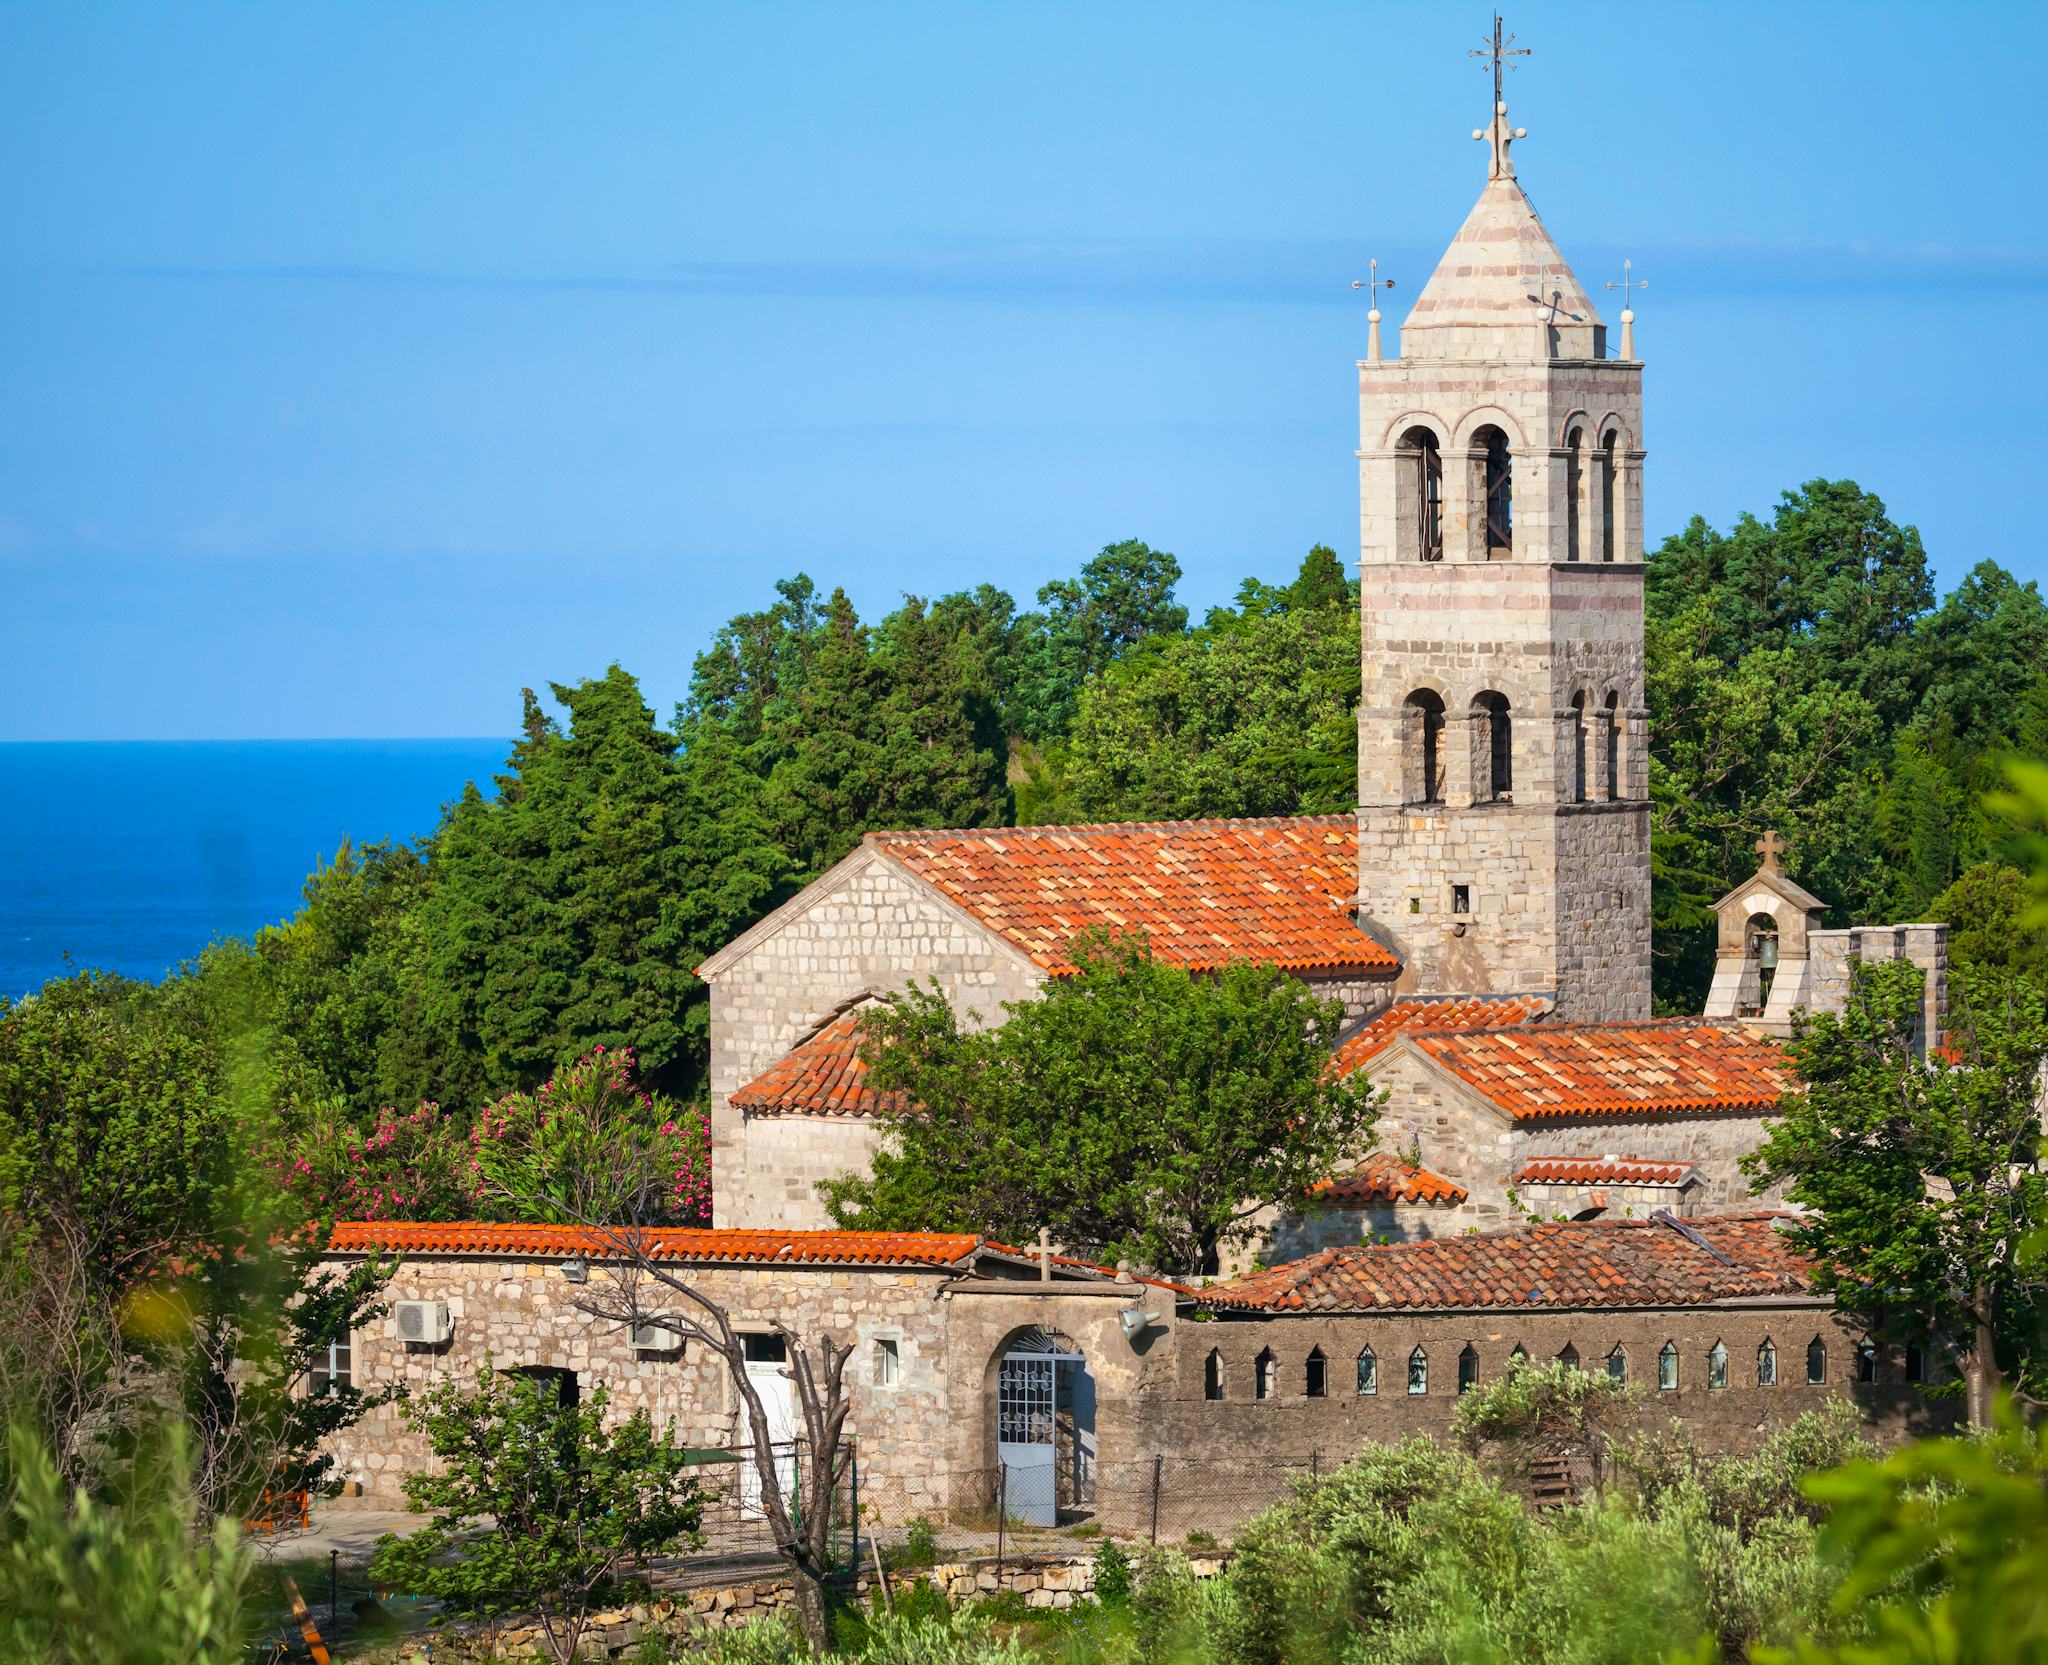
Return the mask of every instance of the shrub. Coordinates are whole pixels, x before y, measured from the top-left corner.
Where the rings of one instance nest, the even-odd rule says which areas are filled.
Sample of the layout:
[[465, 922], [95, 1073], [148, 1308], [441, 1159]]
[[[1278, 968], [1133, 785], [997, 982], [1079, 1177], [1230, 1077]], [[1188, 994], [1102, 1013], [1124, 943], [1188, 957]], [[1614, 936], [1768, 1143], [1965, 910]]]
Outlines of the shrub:
[[1113, 1539], [1103, 1539], [1093, 1561], [1094, 1578], [1093, 1589], [1096, 1599], [1106, 1605], [1120, 1604], [1129, 1600], [1133, 1589], [1133, 1577], [1129, 1557]]

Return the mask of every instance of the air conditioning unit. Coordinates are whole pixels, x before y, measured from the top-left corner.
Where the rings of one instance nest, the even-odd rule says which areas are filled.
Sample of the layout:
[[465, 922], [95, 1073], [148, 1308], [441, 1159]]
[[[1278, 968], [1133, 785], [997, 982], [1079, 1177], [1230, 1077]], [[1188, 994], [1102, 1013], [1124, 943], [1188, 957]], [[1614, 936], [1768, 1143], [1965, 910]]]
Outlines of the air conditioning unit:
[[452, 1338], [452, 1318], [447, 1303], [440, 1301], [398, 1301], [393, 1308], [399, 1337], [403, 1342], [431, 1345], [446, 1343]]
[[683, 1349], [684, 1338], [680, 1333], [664, 1326], [649, 1323], [632, 1326], [630, 1333], [631, 1345], [637, 1354], [677, 1354]]

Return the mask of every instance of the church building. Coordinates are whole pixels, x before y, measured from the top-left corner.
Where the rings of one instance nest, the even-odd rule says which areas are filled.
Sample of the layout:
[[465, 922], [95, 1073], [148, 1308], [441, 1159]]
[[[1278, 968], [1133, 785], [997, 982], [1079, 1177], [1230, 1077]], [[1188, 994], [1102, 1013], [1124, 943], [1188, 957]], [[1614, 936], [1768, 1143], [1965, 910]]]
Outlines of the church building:
[[[1718, 969], [1704, 1015], [1656, 1018], [1651, 1011], [1651, 819], [1645, 710], [1642, 366], [1628, 309], [1616, 341], [1518, 182], [1497, 63], [1485, 185], [1385, 357], [1376, 307], [1358, 377], [1363, 672], [1355, 813], [1291, 818], [879, 833], [700, 967], [711, 996], [714, 1228], [651, 1234], [648, 1249], [731, 1309], [775, 1439], [795, 1429], [779, 1324], [844, 1340], [864, 1474], [927, 1506], [1126, 1526], [1157, 1515], [1166, 1454], [1268, 1473], [1316, 1454], [1448, 1427], [1459, 1395], [1522, 1357], [1557, 1358], [1641, 1387], [1646, 1418], [1681, 1417], [1725, 1450], [1838, 1396], [1894, 1429], [1918, 1425], [1926, 1362], [1835, 1311], [1738, 1167], [1793, 1082], [1782, 1046], [1796, 1012], [1840, 1008], [1856, 961], [1905, 957], [1928, 973], [1923, 1045], [1941, 1041], [1946, 944], [1943, 926], [1823, 928], [1821, 904], [1782, 871], [1783, 841], [1767, 832], [1757, 873], [1722, 899]], [[1263, 1224], [1262, 1266], [1219, 1284], [1107, 1268], [969, 1235], [829, 1231], [817, 1184], [869, 1161], [888, 1102], [868, 1084], [860, 1050], [864, 1010], [928, 978], [985, 1024], [1074, 970], [1073, 941], [1093, 929], [1143, 933], [1155, 955], [1198, 972], [1253, 958], [1341, 1001], [1349, 1021], [1330, 1067], [1361, 1072], [1387, 1095], [1372, 1150]], [[392, 1321], [343, 1343], [330, 1365], [369, 1386], [421, 1388], [480, 1366], [543, 1373], [569, 1395], [594, 1378], [711, 1447], [739, 1437], [744, 1413], [717, 1369], [662, 1328], [598, 1323], [581, 1299], [608, 1242], [579, 1228], [359, 1221], [336, 1229], [334, 1261], [393, 1256]], [[424, 1452], [387, 1406], [331, 1445], [343, 1475], [367, 1496], [391, 1497]]]
[[1821, 904], [1783, 873], [1773, 833], [1757, 875], [1723, 900], [1720, 966], [1704, 1016], [1651, 1017], [1651, 820], [1645, 692], [1642, 366], [1627, 308], [1616, 341], [1517, 178], [1507, 107], [1497, 96], [1486, 143], [1487, 181], [1384, 356], [1377, 306], [1358, 374], [1362, 661], [1356, 816], [879, 833], [701, 966], [711, 992], [714, 1211], [721, 1227], [824, 1227], [817, 1182], [868, 1160], [883, 1103], [862, 1081], [860, 1010], [926, 978], [984, 1023], [1069, 970], [1072, 939], [1094, 927], [1145, 934], [1154, 954], [1199, 971], [1247, 957], [1277, 965], [1343, 1001], [1351, 1024], [1335, 1062], [1388, 1090], [1374, 1156], [1330, 1180], [1302, 1215], [1272, 1221], [1267, 1260], [1372, 1236], [1427, 1237], [1520, 1221], [1728, 1209], [1752, 1201], [1738, 1165], [1790, 1081], [1780, 1045], [1794, 1010], [1840, 1007], [1854, 960], [1906, 956], [1929, 972], [1927, 1035], [1939, 1037], [1946, 944], [1940, 925], [1821, 931]]

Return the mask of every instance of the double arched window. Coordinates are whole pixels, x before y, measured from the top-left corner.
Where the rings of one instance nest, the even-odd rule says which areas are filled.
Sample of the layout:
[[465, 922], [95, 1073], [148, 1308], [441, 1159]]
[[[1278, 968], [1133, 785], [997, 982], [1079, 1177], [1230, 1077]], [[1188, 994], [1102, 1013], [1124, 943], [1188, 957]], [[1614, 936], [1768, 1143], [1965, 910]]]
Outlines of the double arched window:
[[1443, 478], [1442, 455], [1436, 433], [1420, 425], [1405, 430], [1397, 443], [1401, 456], [1401, 508], [1406, 529], [1406, 555], [1426, 563], [1443, 559]]
[[1513, 741], [1510, 705], [1505, 695], [1488, 690], [1473, 697], [1470, 714], [1473, 726], [1473, 774], [1476, 798], [1480, 801], [1506, 802], [1511, 800], [1513, 787]]
[[1445, 709], [1442, 697], [1428, 688], [1413, 691], [1404, 702], [1403, 799], [1410, 803], [1441, 803], [1444, 797], [1445, 773], [1444, 743]]
[[1485, 523], [1485, 552], [1488, 559], [1507, 558], [1513, 550], [1512, 503], [1512, 461], [1508, 437], [1498, 426], [1487, 425], [1477, 430], [1473, 437], [1473, 447], [1480, 454]]

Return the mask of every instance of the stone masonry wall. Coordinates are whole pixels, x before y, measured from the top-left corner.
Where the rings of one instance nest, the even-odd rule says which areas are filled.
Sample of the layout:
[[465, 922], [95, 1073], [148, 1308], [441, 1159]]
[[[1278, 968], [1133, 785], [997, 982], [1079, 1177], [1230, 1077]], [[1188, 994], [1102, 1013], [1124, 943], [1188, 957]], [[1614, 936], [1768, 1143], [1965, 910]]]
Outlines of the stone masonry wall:
[[830, 1223], [815, 1197], [815, 1178], [845, 1158], [865, 1157], [859, 1133], [807, 1118], [784, 1128], [735, 1114], [728, 1105], [729, 1094], [753, 1079], [850, 1001], [935, 977], [956, 1007], [976, 1009], [985, 1021], [1000, 1021], [1002, 1004], [1028, 997], [1043, 979], [1022, 955], [882, 858], [862, 853], [819, 882], [797, 911], [712, 978], [710, 997], [714, 1222], [720, 1226], [822, 1227]]
[[1947, 1008], [1948, 926], [1940, 923], [1864, 926], [1812, 931], [1808, 938], [1808, 1010], [1841, 1013], [1850, 993], [1852, 968], [1857, 964], [1906, 960], [1922, 969], [1926, 979], [1922, 1015], [1916, 1045], [1923, 1049], [1945, 1032]]
[[[1481, 1382], [1501, 1374], [1518, 1344], [1535, 1360], [1548, 1361], [1571, 1344], [1587, 1370], [1600, 1370], [1617, 1344], [1626, 1350], [1628, 1380], [1642, 1391], [1641, 1421], [1652, 1429], [1678, 1418], [1708, 1451], [1744, 1451], [1776, 1428], [1835, 1397], [1849, 1398], [1888, 1437], [1945, 1426], [1954, 1418], [1953, 1404], [1928, 1400], [1904, 1382], [1898, 1349], [1882, 1354], [1876, 1384], [1855, 1383], [1854, 1350], [1863, 1333], [1823, 1304], [1807, 1301], [1772, 1306], [1525, 1313], [1482, 1310], [1467, 1313], [1229, 1319], [1186, 1327], [1166, 1438], [1169, 1452], [1228, 1449], [1249, 1461], [1298, 1462], [1317, 1452], [1325, 1463], [1339, 1461], [1368, 1443], [1393, 1443], [1416, 1433], [1445, 1438], [1458, 1401], [1458, 1356], [1468, 1344], [1476, 1351]], [[1707, 1352], [1717, 1339], [1729, 1350], [1728, 1387], [1707, 1387]], [[1277, 1362], [1277, 1391], [1266, 1400], [1255, 1397], [1256, 1359], [1267, 1350]], [[1657, 1389], [1657, 1354], [1668, 1341], [1679, 1350], [1677, 1389]], [[1326, 1397], [1307, 1396], [1307, 1358], [1313, 1347], [1324, 1354]], [[1767, 1337], [1777, 1348], [1777, 1385], [1758, 1386], [1758, 1350]], [[1825, 1345], [1825, 1382], [1808, 1384], [1806, 1348], [1817, 1334]], [[1376, 1393], [1357, 1392], [1357, 1357], [1369, 1347], [1376, 1358]], [[1204, 1366], [1212, 1349], [1220, 1358], [1223, 1399], [1204, 1398]], [[1427, 1392], [1408, 1391], [1408, 1360], [1417, 1347], [1427, 1355]]]
[[[643, 1408], [661, 1424], [673, 1417], [678, 1437], [690, 1444], [723, 1446], [742, 1436], [742, 1409], [730, 1391], [723, 1363], [688, 1344], [679, 1355], [635, 1355], [625, 1330], [575, 1310], [576, 1300], [606, 1296], [609, 1273], [593, 1265], [588, 1286], [567, 1282], [559, 1260], [426, 1256], [405, 1260], [384, 1291], [383, 1300], [445, 1300], [453, 1317], [454, 1339], [434, 1348], [399, 1340], [393, 1315], [376, 1320], [353, 1337], [354, 1384], [369, 1391], [397, 1384], [416, 1394], [440, 1382], [470, 1383], [486, 1361], [499, 1370], [531, 1366], [574, 1370], [583, 1396], [602, 1383], [620, 1417]], [[851, 1426], [861, 1441], [864, 1464], [877, 1478], [911, 1492], [930, 1474], [951, 1425], [945, 1307], [935, 1298], [940, 1274], [891, 1270], [757, 1269], [709, 1266], [689, 1269], [692, 1283], [729, 1309], [738, 1328], [760, 1327], [778, 1315], [801, 1335], [823, 1328], [853, 1341]], [[401, 1479], [429, 1462], [423, 1443], [387, 1404], [333, 1440], [337, 1478], [362, 1484], [365, 1498], [402, 1506]], [[896, 1386], [875, 1384], [875, 1342], [896, 1340], [902, 1369]]]

